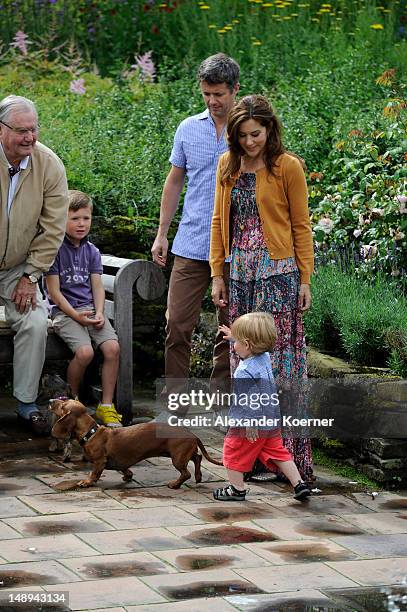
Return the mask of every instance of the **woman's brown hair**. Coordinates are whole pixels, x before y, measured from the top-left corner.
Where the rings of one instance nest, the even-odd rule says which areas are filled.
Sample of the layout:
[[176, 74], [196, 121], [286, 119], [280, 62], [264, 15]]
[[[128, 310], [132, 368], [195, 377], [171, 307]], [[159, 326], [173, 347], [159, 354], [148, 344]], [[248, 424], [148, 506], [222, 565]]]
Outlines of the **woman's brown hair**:
[[250, 95], [244, 97], [233, 107], [229, 113], [227, 123], [227, 138], [229, 146], [229, 157], [228, 162], [223, 171], [221, 177], [222, 184], [225, 184], [230, 178], [238, 173], [241, 163], [241, 158], [245, 153], [239, 142], [239, 133], [242, 123], [248, 120], [253, 119], [266, 128], [267, 132], [267, 138], [264, 151], [264, 163], [269, 173], [273, 175], [273, 170], [276, 165], [275, 158], [286, 151], [282, 142], [282, 128], [280, 122], [276, 116], [270, 103], [263, 95]]

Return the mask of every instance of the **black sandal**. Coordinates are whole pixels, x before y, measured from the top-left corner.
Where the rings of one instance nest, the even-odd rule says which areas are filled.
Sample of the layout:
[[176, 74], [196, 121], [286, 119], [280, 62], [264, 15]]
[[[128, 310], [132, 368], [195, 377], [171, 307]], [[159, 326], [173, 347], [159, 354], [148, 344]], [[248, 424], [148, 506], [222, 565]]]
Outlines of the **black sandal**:
[[215, 500], [222, 501], [245, 501], [245, 497], [248, 490], [239, 491], [231, 484], [226, 487], [215, 489], [213, 492], [213, 496]]

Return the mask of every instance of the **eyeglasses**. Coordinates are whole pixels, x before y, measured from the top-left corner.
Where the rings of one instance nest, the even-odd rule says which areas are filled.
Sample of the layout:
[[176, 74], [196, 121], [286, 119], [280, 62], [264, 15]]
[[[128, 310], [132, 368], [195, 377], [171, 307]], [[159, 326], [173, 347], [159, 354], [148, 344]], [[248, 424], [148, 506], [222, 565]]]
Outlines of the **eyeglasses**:
[[40, 124], [32, 128], [25, 128], [15, 127], [11, 126], [5, 122], [0, 120], [0, 123], [4, 125], [11, 130], [17, 134], [21, 136], [24, 136], [28, 134], [28, 133], [37, 134], [40, 128]]

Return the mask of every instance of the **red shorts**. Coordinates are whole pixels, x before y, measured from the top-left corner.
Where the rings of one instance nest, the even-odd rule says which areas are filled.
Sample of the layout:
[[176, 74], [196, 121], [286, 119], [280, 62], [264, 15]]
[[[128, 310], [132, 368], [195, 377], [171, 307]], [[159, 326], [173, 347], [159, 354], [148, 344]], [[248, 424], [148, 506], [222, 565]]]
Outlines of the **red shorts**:
[[[281, 461], [293, 461], [291, 453], [284, 447], [280, 431], [267, 432], [268, 437], [261, 437], [254, 442], [250, 442], [247, 438], [237, 434], [236, 431], [228, 433], [224, 440], [223, 453], [223, 463], [225, 467], [240, 472], [249, 472], [253, 466], [256, 459], [259, 459], [265, 466], [270, 467], [274, 459]], [[242, 430], [241, 434], [245, 433]]]

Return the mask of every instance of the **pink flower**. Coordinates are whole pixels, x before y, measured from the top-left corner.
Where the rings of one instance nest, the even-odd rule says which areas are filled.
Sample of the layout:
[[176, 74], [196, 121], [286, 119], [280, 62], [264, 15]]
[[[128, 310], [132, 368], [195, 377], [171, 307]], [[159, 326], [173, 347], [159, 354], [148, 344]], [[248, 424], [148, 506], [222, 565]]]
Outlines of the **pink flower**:
[[10, 47], [18, 48], [22, 54], [22, 55], [26, 56], [28, 53], [27, 45], [32, 43], [28, 39], [28, 35], [23, 32], [24, 31], [18, 30], [15, 35], [12, 43], [10, 43]]
[[136, 64], [131, 67], [134, 68], [139, 68], [141, 72], [142, 81], [153, 82], [156, 75], [155, 71], [155, 67], [151, 57], [153, 51], [149, 51], [144, 54], [140, 56], [135, 56]]
[[82, 95], [86, 92], [85, 83], [83, 78], [78, 78], [80, 79], [73, 80], [71, 81], [69, 90], [73, 93]]

